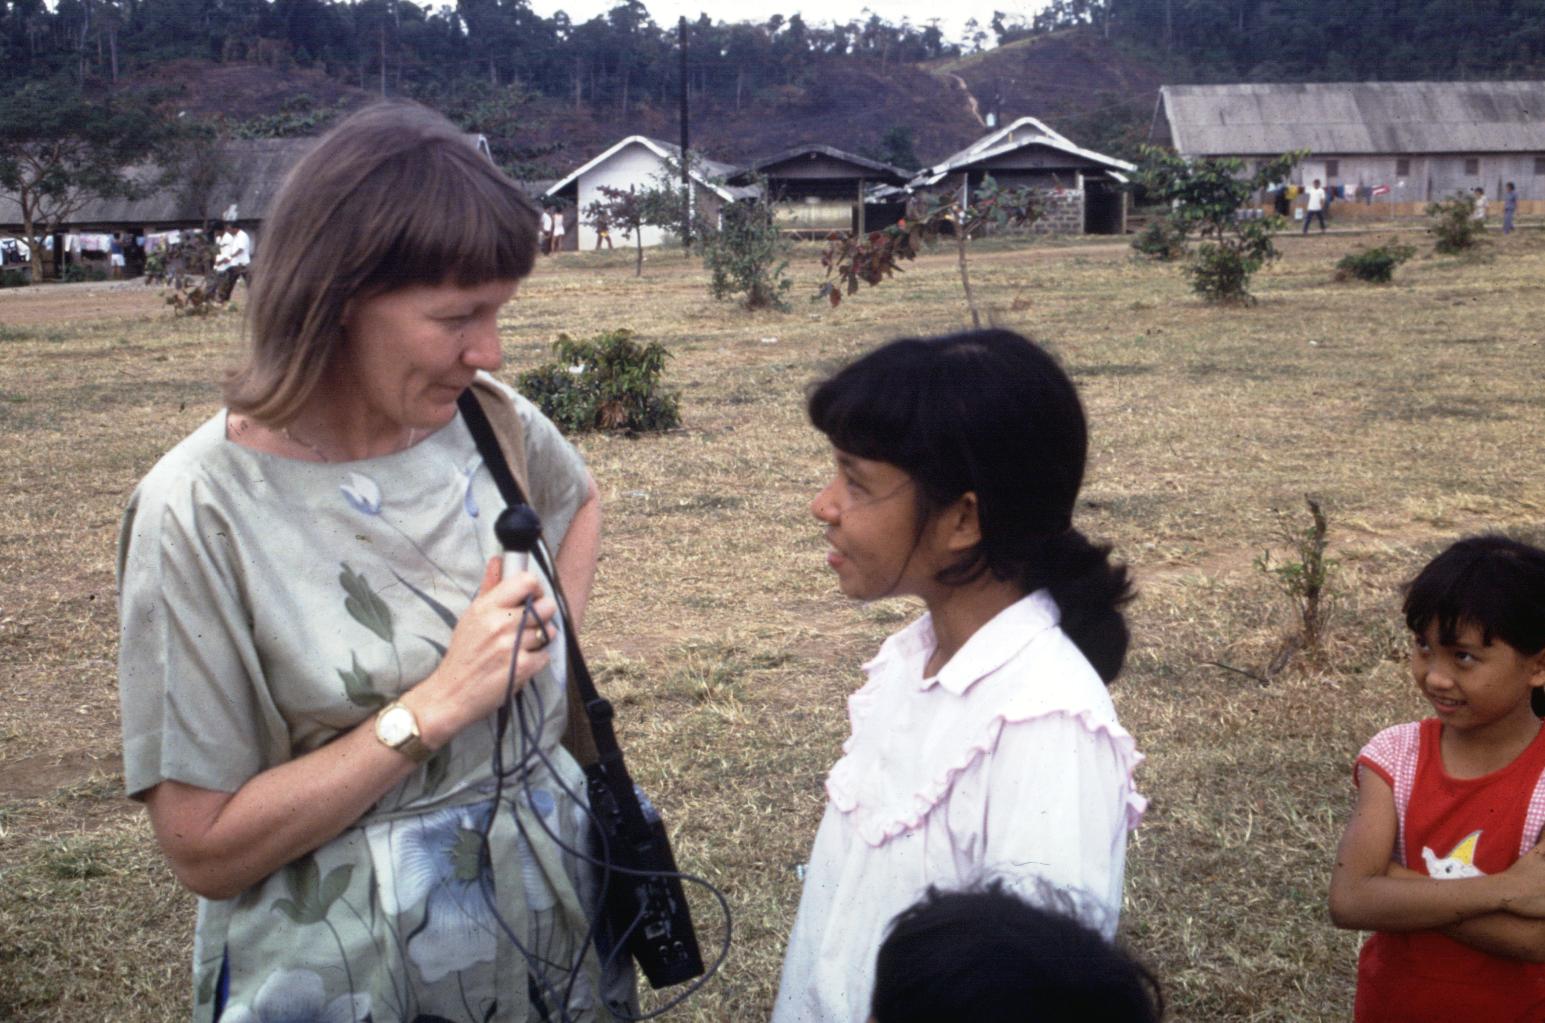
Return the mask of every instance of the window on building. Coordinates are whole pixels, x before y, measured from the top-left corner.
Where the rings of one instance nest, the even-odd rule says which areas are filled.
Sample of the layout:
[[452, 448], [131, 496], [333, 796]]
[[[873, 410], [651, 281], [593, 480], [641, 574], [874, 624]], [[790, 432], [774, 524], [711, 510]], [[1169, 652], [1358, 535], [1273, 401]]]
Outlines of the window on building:
[[1339, 160], [1335, 159], [1328, 159], [1325, 163], [1325, 173], [1327, 178], [1334, 178], [1339, 176]]
[[1464, 174], [1468, 176], [1474, 176], [1479, 174], [1479, 158], [1466, 158], [1464, 161]]
[[1534, 174], [1537, 176], [1545, 176], [1545, 157], [1536, 157], [1534, 160]]
[[1409, 158], [1397, 158], [1395, 166], [1395, 173], [1397, 177], [1405, 177], [1410, 175], [1411, 171], [1411, 162]]

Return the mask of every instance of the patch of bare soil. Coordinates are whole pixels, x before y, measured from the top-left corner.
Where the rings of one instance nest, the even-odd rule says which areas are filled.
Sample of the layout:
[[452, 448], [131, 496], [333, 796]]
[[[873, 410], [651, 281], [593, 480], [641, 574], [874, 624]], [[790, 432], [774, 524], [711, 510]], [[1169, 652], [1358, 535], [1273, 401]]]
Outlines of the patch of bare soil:
[[0, 328], [47, 327], [67, 323], [118, 318], [141, 320], [166, 308], [161, 289], [145, 285], [141, 279], [115, 282], [50, 283], [20, 288], [0, 289]]
[[91, 778], [113, 773], [119, 769], [121, 758], [116, 741], [107, 748], [97, 752], [77, 750], [30, 756], [0, 762], [0, 804], [47, 797], [60, 789], [74, 786]]

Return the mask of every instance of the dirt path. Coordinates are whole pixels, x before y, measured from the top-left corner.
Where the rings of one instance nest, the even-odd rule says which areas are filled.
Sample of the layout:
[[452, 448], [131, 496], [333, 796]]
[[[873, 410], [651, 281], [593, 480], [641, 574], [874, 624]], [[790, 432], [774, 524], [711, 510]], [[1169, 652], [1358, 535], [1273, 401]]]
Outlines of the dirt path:
[[981, 115], [978, 102], [965, 81], [961, 76], [950, 72], [946, 72], [947, 76], [955, 82], [966, 95], [970, 112], [980, 126], [987, 127], [986, 123]]

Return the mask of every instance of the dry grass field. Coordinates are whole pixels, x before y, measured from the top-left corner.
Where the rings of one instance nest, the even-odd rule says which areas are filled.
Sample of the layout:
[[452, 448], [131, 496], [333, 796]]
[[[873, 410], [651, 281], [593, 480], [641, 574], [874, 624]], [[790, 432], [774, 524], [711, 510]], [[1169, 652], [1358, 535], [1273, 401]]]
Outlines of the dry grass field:
[[[1545, 473], [1541, 467], [1545, 236], [1526, 230], [1470, 259], [1418, 257], [1387, 287], [1332, 283], [1332, 264], [1360, 238], [1286, 236], [1284, 261], [1259, 277], [1251, 309], [1205, 308], [1171, 267], [1134, 263], [1123, 245], [1096, 240], [982, 248], [972, 275], [996, 322], [1034, 336], [1055, 352], [1080, 384], [1092, 422], [1092, 462], [1079, 514], [1085, 531], [1112, 541], [1140, 578], [1132, 655], [1114, 690], [1119, 712], [1148, 757], [1140, 778], [1152, 808], [1130, 847], [1123, 937], [1163, 977], [1175, 1021], [1346, 1019], [1359, 937], [1330, 928], [1323, 902], [1336, 839], [1350, 805], [1349, 761], [1376, 729], [1423, 712], [1404, 671], [1396, 587], [1445, 541], [1487, 528], [1545, 540]], [[635, 281], [629, 251], [546, 260], [505, 314], [507, 376], [541, 361], [553, 337], [627, 326], [670, 347], [669, 382], [681, 390], [684, 427], [668, 435], [579, 439], [604, 495], [607, 537], [585, 640], [616, 702], [630, 762], [674, 829], [679, 859], [723, 888], [735, 910], [734, 948], [720, 975], [670, 1020], [765, 1020], [798, 894], [796, 875], [822, 810], [822, 780], [845, 735], [845, 699], [882, 638], [917, 611], [901, 601], [857, 607], [835, 592], [808, 504], [828, 469], [828, 450], [802, 420], [802, 389], [832, 367], [892, 335], [953, 331], [966, 320], [950, 255], [935, 256], [835, 309], [805, 302], [820, 272], [809, 248], [797, 254], [794, 310], [752, 315], [708, 299], [701, 270], [673, 254], [655, 254]], [[217, 408], [216, 380], [237, 344], [238, 316], [174, 321], [152, 290], [77, 286], [0, 293], [0, 1020], [141, 1022], [185, 1019], [193, 903], [162, 866], [143, 813], [122, 797], [115, 681], [114, 540], [119, 512], [135, 482], [160, 454]], [[1207, 661], [1261, 674], [1293, 624], [1291, 608], [1252, 561], [1268, 547], [1282, 557], [1281, 523], [1306, 524], [1305, 493], [1322, 498], [1330, 520], [1334, 617], [1323, 649], [1264, 683]], [[699, 926], [713, 939], [712, 903], [698, 899]]]

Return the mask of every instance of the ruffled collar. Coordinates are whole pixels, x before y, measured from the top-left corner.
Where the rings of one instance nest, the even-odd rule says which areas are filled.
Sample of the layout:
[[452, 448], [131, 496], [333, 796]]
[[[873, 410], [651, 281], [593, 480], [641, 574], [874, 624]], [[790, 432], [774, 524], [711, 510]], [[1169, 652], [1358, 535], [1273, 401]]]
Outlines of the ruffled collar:
[[1143, 758], [1117, 720], [1104, 684], [1069, 639], [1057, 627], [1061, 615], [1053, 598], [1042, 589], [1006, 608], [975, 633], [935, 677], [923, 678], [923, 667], [936, 646], [931, 621], [927, 614], [887, 639], [874, 659], [864, 666], [869, 682], [849, 697], [850, 736], [825, 785], [833, 805], [846, 814], [865, 842], [875, 846], [923, 824], [931, 810], [947, 797], [956, 779], [981, 757], [994, 754], [1003, 725], [1058, 714], [1069, 715], [1091, 732], [1107, 732], [1129, 772]]

